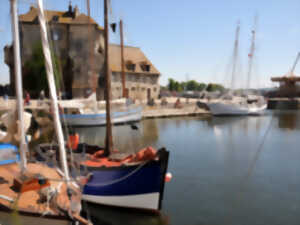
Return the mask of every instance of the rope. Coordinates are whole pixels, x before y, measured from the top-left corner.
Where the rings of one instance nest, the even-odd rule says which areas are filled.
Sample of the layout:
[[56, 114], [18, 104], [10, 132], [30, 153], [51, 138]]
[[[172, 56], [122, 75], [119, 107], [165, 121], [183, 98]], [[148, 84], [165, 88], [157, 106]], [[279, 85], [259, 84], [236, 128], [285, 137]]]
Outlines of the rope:
[[138, 166], [138, 167], [123, 177], [120, 178], [113, 181], [101, 183], [97, 183], [89, 184], [89, 186], [106, 186], [118, 183], [125, 180], [137, 172], [150, 161], [146, 161], [142, 163]]
[[[126, 175], [122, 177], [112, 181], [104, 183], [97, 183], [89, 184], [89, 186], [106, 186], [114, 184], [125, 180], [139, 171], [142, 167], [146, 165], [149, 161], [146, 161], [142, 163], [136, 168], [132, 171]], [[75, 179], [59, 179], [47, 178], [47, 180], [57, 182], [77, 182], [77, 180]]]
[[[235, 200], [233, 200], [233, 208], [237, 208], [239, 202], [242, 198], [242, 191], [244, 190], [249, 178], [250, 178], [254, 169], [259, 156], [263, 149], [263, 146], [265, 143], [266, 138], [268, 134], [271, 129], [271, 126], [273, 122], [274, 116], [272, 115], [270, 122], [264, 135], [261, 143], [260, 143], [256, 152], [253, 160], [249, 168], [244, 180], [241, 182], [240, 187]], [[229, 221], [232, 223], [228, 223], [228, 224], [232, 224], [233, 221]], [[232, 220], [232, 217], [231, 218]]]

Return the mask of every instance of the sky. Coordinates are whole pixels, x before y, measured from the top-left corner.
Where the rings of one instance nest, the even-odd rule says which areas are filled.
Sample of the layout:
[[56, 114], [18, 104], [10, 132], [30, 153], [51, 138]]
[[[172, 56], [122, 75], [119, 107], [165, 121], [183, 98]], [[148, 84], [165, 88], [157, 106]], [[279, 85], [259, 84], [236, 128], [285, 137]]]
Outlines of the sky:
[[[147, 56], [161, 73], [160, 84], [166, 85], [170, 77], [179, 81], [194, 80], [207, 83], [211, 82], [224, 84], [228, 86], [231, 80], [230, 69], [232, 65], [232, 59], [235, 31], [238, 20], [241, 26], [239, 42], [238, 73], [235, 80], [237, 87], [244, 87], [248, 65], [248, 55], [251, 42], [251, 31], [254, 25], [254, 16], [259, 16], [256, 28], [256, 45], [251, 86], [257, 88], [275, 86], [270, 81], [270, 76], [280, 76], [286, 74], [292, 65], [300, 48], [300, 0], [253, 0], [249, 1], [233, 0], [212, 0], [208, 1], [198, 0], [111, 0], [111, 11], [110, 22], [118, 22], [121, 17], [124, 22], [125, 44], [140, 47]], [[9, 0], [0, 0], [0, 83], [9, 83], [8, 68], [4, 62], [3, 46], [11, 43]], [[91, 15], [99, 24], [103, 26], [103, 0], [91, 0]], [[54, 10], [67, 10], [69, 0], [44, 0], [45, 9]], [[31, 4], [35, 4], [36, 0], [19, 0], [19, 14], [27, 12]], [[72, 5], [78, 5], [80, 12], [86, 13], [86, 0], [72, 0]], [[112, 34], [110, 38], [111, 42], [119, 43], [119, 34]], [[296, 68], [295, 73], [300, 75], [300, 65]]]

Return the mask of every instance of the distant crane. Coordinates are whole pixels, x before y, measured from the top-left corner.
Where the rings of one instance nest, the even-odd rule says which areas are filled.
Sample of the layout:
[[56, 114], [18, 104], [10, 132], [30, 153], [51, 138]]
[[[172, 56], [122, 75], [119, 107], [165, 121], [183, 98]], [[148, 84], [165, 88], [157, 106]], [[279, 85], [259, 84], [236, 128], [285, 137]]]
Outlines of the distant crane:
[[295, 68], [299, 60], [300, 56], [300, 52], [298, 52], [297, 56], [293, 65], [290, 71], [289, 75], [292, 77], [296, 76], [294, 74], [294, 72]]

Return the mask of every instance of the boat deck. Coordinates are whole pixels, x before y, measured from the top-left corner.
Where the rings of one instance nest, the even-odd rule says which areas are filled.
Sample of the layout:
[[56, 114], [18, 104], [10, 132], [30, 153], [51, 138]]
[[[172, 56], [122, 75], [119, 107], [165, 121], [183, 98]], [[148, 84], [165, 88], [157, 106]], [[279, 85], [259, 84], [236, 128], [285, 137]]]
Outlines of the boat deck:
[[[14, 178], [20, 176], [20, 170], [18, 164], [14, 163], [15, 164], [1, 165], [0, 168], [0, 204], [9, 210], [16, 210], [20, 212], [35, 214], [42, 214], [47, 212], [47, 216], [48, 215], [64, 216], [66, 211], [67, 213], [70, 206], [70, 202], [67, 195], [67, 187], [61, 176], [54, 168], [50, 168], [42, 164], [36, 163], [28, 163], [27, 168], [26, 174], [39, 174], [49, 179], [52, 188], [56, 188], [60, 186], [59, 191], [55, 200], [55, 206], [49, 204], [50, 208], [47, 208], [47, 202], [40, 203], [40, 196], [37, 190], [33, 190], [21, 193], [15, 191], [11, 188], [14, 182]], [[12, 198], [12, 201], [8, 200]]]

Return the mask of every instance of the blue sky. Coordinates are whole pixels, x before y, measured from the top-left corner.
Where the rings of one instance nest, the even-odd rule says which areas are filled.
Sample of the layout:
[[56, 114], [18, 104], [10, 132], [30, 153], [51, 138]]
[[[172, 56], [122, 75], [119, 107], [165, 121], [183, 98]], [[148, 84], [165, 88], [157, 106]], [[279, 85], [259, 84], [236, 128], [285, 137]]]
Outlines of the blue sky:
[[[189, 79], [194, 79], [200, 82], [210, 82], [227, 83], [231, 78], [227, 71], [230, 64], [233, 50], [234, 34], [238, 19], [241, 25], [239, 56], [239, 73], [236, 78], [237, 86], [245, 86], [245, 76], [247, 69], [247, 57], [250, 46], [251, 30], [253, 26], [255, 13], [258, 15], [256, 58], [253, 69], [254, 73], [252, 77], [252, 87], [264, 87], [271, 86], [270, 77], [274, 75], [284, 75], [292, 65], [297, 53], [300, 49], [300, 2], [295, 0], [267, 0], [263, 1], [255, 0], [249, 1], [227, 0], [212, 0], [208, 1], [197, 0], [112, 0], [112, 20], [117, 21], [121, 17], [125, 24], [125, 36], [126, 44], [141, 47], [146, 55], [161, 72], [161, 84], [166, 84], [169, 77], [182, 81]], [[8, 82], [8, 69], [3, 60], [3, 48], [6, 44], [11, 43], [9, 7], [9, 0], [0, 0], [0, 83]], [[102, 25], [103, 11], [103, 0], [90, 0], [92, 16]], [[47, 9], [66, 10], [69, 0], [44, 0]], [[23, 13], [27, 11], [31, 3], [35, 3], [35, 0], [19, 0], [19, 12]], [[86, 13], [85, 0], [72, 0], [73, 5], [78, 5], [81, 12]], [[118, 35], [111, 35], [111, 41], [115, 42], [119, 41]], [[294, 73], [300, 74], [300, 64]]]

